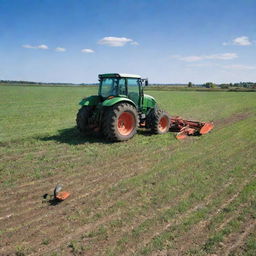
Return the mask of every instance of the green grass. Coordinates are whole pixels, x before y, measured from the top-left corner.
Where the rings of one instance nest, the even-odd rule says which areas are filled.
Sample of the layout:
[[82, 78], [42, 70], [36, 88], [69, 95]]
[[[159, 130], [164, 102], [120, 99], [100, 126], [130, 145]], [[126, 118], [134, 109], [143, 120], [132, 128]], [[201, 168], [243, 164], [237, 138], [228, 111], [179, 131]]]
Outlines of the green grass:
[[[75, 128], [75, 119], [78, 108], [78, 103], [82, 97], [97, 93], [97, 88], [64, 87], [0, 86], [0, 185], [1, 191], [16, 191], [12, 193], [3, 193], [1, 199], [6, 207], [0, 207], [0, 217], [8, 215], [11, 210], [18, 214], [17, 218], [10, 219], [8, 224], [0, 226], [0, 240], [9, 237], [13, 244], [13, 252], [23, 253], [28, 241], [34, 240], [29, 251], [48, 250], [45, 255], [81, 254], [92, 255], [148, 255], [157, 251], [167, 252], [171, 255], [181, 251], [185, 255], [204, 255], [225, 250], [221, 246], [240, 233], [244, 226], [255, 219], [255, 184], [256, 164], [255, 155], [256, 147], [255, 122], [256, 98], [253, 92], [231, 92], [163, 91], [147, 90], [147, 94], [154, 96], [161, 107], [173, 115], [180, 115], [186, 118], [215, 122], [215, 129], [209, 134], [199, 137], [191, 137], [184, 141], [177, 141], [171, 133], [163, 135], [151, 135], [141, 129], [133, 139], [123, 143], [109, 143], [102, 138], [82, 137]], [[48, 204], [37, 205], [39, 195], [45, 193], [45, 189], [53, 187], [58, 182], [63, 182], [71, 194], [71, 198], [52, 209], [57, 209], [48, 211]], [[232, 251], [235, 255], [244, 252], [250, 255], [254, 248], [255, 234], [248, 234], [241, 251]], [[15, 211], [15, 193], [23, 195]], [[62, 238], [68, 239], [54, 248], [54, 242]], [[41, 235], [37, 240], [34, 236], [35, 232]], [[28, 208], [26, 197], [30, 198]]]
[[[90, 88], [53, 87], [40, 87], [0, 86], [1, 99], [0, 106], [0, 116], [1, 120], [0, 133], [0, 142], [30, 137], [34, 135], [49, 134], [56, 134], [56, 131], [71, 127], [75, 125], [75, 119], [80, 99], [86, 96], [97, 93], [97, 87]], [[237, 94], [233, 93], [219, 92], [206, 93], [200, 92], [191, 92], [187, 93], [176, 91], [170, 92], [158, 91], [146, 91], [156, 98], [161, 106], [173, 115], [181, 115], [190, 118], [198, 118], [212, 120], [216, 120], [234, 113], [255, 107], [254, 103], [255, 93], [241, 93]]]

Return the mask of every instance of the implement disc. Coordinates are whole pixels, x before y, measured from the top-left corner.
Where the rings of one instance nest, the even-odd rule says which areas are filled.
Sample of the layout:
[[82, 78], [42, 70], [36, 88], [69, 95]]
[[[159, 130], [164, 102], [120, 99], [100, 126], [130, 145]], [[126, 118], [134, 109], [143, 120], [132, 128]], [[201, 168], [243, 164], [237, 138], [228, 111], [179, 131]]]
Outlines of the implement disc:
[[213, 123], [205, 123], [201, 129], [200, 129], [199, 133], [201, 134], [205, 134], [211, 131], [214, 127]]

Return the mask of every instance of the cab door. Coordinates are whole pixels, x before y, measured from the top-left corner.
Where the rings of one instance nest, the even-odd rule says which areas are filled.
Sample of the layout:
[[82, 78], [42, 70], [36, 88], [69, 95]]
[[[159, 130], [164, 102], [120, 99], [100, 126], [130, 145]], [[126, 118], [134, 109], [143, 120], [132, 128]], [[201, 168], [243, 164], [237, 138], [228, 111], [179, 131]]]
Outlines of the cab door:
[[130, 99], [139, 107], [141, 103], [141, 98], [140, 83], [141, 83], [140, 79], [132, 78], [127, 78], [127, 82], [128, 98]]

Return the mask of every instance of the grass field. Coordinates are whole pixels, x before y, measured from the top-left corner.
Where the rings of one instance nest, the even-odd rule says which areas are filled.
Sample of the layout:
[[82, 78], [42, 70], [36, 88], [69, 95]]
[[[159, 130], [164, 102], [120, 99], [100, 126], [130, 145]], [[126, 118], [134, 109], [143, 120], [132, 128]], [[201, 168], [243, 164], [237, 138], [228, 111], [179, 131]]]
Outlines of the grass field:
[[[183, 141], [177, 141], [172, 133], [151, 136], [147, 131], [140, 130], [133, 139], [123, 143], [109, 143], [101, 138], [81, 137], [75, 127], [75, 118], [78, 108], [77, 104], [82, 97], [96, 93], [96, 88], [0, 86], [0, 255], [104, 255], [108, 256], [135, 255], [255, 255], [256, 247], [256, 139], [255, 126], [256, 94], [252, 92], [210, 92], [146, 91], [155, 97], [162, 107], [171, 114], [199, 120], [214, 121], [216, 127], [211, 133], [201, 137], [191, 137]], [[42, 197], [46, 193], [51, 194], [56, 183], [60, 183], [72, 194], [65, 202], [55, 205]]]

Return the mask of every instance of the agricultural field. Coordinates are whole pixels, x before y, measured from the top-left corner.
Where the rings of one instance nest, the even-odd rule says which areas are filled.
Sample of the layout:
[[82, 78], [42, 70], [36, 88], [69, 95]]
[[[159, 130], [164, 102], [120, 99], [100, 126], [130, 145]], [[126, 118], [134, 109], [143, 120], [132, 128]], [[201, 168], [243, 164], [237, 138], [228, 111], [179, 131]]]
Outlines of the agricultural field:
[[[51, 256], [64, 255], [108, 256], [149, 255], [256, 255], [256, 132], [256, 92], [207, 92], [185, 91], [160, 91], [147, 89], [147, 93], [155, 97], [162, 107], [172, 115], [180, 115], [188, 119], [195, 119], [214, 122], [216, 128], [210, 133], [200, 137], [190, 137], [183, 141], [177, 141], [172, 132], [162, 135], [151, 135], [148, 131], [142, 130], [131, 140], [121, 143], [110, 143], [100, 137], [82, 137], [75, 128], [75, 120], [79, 102], [82, 97], [97, 93], [96, 87], [60, 87], [0, 86], [0, 255], [47, 255]], [[42, 195], [51, 194], [57, 183], [63, 184], [65, 190], [71, 193], [69, 199], [57, 204]]]

